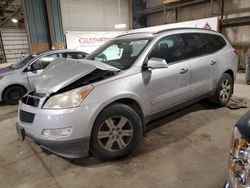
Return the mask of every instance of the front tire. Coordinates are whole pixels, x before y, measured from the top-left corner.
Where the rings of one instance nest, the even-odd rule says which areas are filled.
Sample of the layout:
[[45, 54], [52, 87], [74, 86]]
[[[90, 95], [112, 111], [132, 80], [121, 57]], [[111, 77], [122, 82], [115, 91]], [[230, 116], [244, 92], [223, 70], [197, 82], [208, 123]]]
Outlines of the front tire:
[[142, 124], [140, 118], [136, 112], [128, 106], [123, 104], [112, 104], [106, 108], [100, 113], [95, 122], [92, 130], [91, 141], [90, 147], [92, 152], [98, 159], [106, 161], [115, 160], [125, 157], [131, 154], [137, 146], [142, 135]]
[[14, 86], [10, 86], [4, 91], [3, 96], [3, 101], [8, 104], [14, 105], [18, 104], [18, 102], [26, 92], [26, 91], [23, 87], [16, 85], [12, 85]]
[[214, 95], [211, 100], [215, 105], [219, 107], [223, 107], [227, 105], [227, 104], [230, 100], [233, 92], [233, 88], [234, 84], [233, 83], [233, 79], [228, 73], [224, 73], [221, 78], [219, 82]]

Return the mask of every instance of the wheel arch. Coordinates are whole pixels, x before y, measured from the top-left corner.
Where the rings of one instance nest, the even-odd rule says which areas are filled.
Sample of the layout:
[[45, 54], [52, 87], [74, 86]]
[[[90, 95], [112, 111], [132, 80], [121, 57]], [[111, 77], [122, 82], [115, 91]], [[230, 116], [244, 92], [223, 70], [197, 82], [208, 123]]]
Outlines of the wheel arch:
[[234, 72], [230, 69], [227, 70], [223, 73], [227, 73], [232, 77], [233, 81], [235, 79]]
[[[142, 136], [144, 135], [143, 130], [145, 126], [143, 124], [139, 127], [140, 126], [137, 126], [137, 130], [139, 128], [140, 131], [135, 132], [135, 135], [133, 139], [135, 141], [133, 142], [134, 146], [131, 146], [131, 145], [126, 149], [128, 150], [120, 151], [123, 153], [120, 153], [114, 156], [107, 154], [107, 156], [105, 156], [106, 154], [102, 152], [99, 148], [98, 144], [96, 144], [97, 142], [96, 137], [93, 137], [93, 135], [95, 135], [98, 127], [94, 126], [96, 121], [101, 113], [106, 109], [111, 106], [117, 104], [121, 106], [122, 105], [129, 107], [135, 110], [136, 113], [138, 114], [141, 121], [142, 122], [144, 122], [144, 117], [142, 117], [142, 109], [139, 103], [135, 99], [129, 98], [122, 98], [114, 100], [113, 101], [109, 103], [99, 110], [98, 111], [97, 115], [95, 118], [94, 123], [92, 127], [91, 132], [89, 144], [89, 152], [96, 156], [98, 158], [102, 160], [116, 160], [121, 158], [130, 154], [134, 151], [135, 147], [138, 143]], [[117, 108], [116, 108], [111, 110], [113, 111], [114, 113]], [[138, 123], [138, 116], [137, 118], [136, 117]], [[99, 124], [101, 122], [100, 120]], [[127, 108], [123, 109], [124, 110]]]
[[130, 107], [139, 115], [142, 125], [143, 136], [145, 132], [146, 123], [143, 109], [140, 103], [135, 99], [131, 97], [122, 97], [114, 99], [103, 105], [98, 110], [98, 111], [91, 121], [91, 133], [92, 135], [93, 126], [96, 120], [102, 111], [106, 108], [113, 104], [118, 103], [126, 105]]
[[134, 99], [130, 98], [121, 98], [123, 99], [119, 99], [114, 101], [110, 104], [108, 106], [113, 104], [116, 103], [120, 103], [128, 106], [132, 108], [139, 116], [141, 120], [142, 126], [143, 135], [145, 132], [145, 117], [142, 109], [140, 104]]
[[235, 77], [234, 72], [230, 69], [226, 69], [228, 70], [224, 71], [223, 75], [224, 74], [226, 73], [230, 75], [233, 81], [233, 88], [232, 92], [234, 93], [234, 85]]

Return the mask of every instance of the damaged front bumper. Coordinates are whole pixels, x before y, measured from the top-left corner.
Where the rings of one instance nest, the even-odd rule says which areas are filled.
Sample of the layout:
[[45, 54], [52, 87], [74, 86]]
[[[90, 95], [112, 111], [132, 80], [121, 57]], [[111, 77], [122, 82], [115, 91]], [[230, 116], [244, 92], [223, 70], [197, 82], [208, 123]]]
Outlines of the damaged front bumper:
[[62, 141], [54, 141], [38, 139], [27, 133], [25, 133], [25, 129], [23, 128], [17, 123], [16, 125], [18, 136], [23, 140], [25, 140], [27, 136], [28, 137], [41, 147], [41, 148], [46, 150], [57, 155], [67, 158], [78, 158], [85, 157], [89, 156], [89, 146], [90, 138], [88, 137], [83, 138], [74, 140]]
[[[30, 138], [42, 148], [58, 155], [68, 158], [79, 158], [88, 156], [89, 154], [90, 137], [93, 123], [97, 114], [97, 109], [100, 104], [98, 103], [88, 105], [84, 105], [76, 108], [62, 109], [45, 109], [41, 108], [43, 101], [37, 107], [33, 106], [20, 102], [19, 105], [18, 114], [17, 131], [23, 141], [26, 136]], [[63, 130], [67, 129], [68, 127], [70, 131], [67, 135], [54, 134], [55, 130]], [[45, 130], [48, 131], [52, 130], [52, 135], [44, 134]]]

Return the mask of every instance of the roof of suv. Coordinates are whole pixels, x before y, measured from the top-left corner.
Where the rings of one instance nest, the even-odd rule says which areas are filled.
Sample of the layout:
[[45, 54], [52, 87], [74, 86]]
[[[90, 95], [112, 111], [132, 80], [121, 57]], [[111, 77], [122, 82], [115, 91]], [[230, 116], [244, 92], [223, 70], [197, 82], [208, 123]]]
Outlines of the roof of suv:
[[141, 32], [137, 31], [139, 32], [133, 32], [118, 36], [118, 37], [115, 38], [119, 39], [136, 38], [152, 38], [159, 35], [163, 33], [166, 33], [172, 31], [192, 31], [214, 33], [219, 34], [219, 33], [213, 30], [209, 30], [200, 28], [170, 28], [172, 29], [167, 29], [155, 31], [150, 32], [150, 31]]
[[80, 50], [68, 49], [55, 49], [57, 50], [53, 50], [39, 51], [32, 53], [37, 55], [50, 54], [59, 53], [72, 52], [79, 52], [88, 54], [85, 52]]

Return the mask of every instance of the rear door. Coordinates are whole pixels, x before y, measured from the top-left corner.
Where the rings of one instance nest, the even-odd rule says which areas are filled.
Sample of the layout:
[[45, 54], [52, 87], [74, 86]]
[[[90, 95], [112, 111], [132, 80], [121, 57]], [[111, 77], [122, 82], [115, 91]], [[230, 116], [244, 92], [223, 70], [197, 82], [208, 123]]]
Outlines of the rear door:
[[220, 73], [219, 75], [219, 67], [223, 64], [228, 63], [225, 61], [225, 57], [222, 55], [221, 50], [226, 46], [226, 42], [221, 36], [214, 34], [208, 34], [202, 33], [202, 37], [205, 41], [208, 48], [208, 51], [213, 58], [212, 59], [217, 61], [215, 61], [210, 63], [210, 68], [212, 80], [211, 79], [213, 87], [214, 88], [216, 88], [221, 75]]
[[182, 41], [183, 49], [185, 56], [188, 60], [186, 61], [189, 63], [190, 67], [190, 99], [193, 99], [207, 94], [213, 90], [213, 79], [214, 75], [217, 71], [217, 65], [218, 67], [217, 59], [217, 55], [213, 54], [211, 54], [206, 43], [206, 39], [204, 38], [203, 34], [199, 33], [187, 33], [183, 34], [180, 34], [180, 35]]
[[147, 104], [150, 110], [151, 115], [152, 114], [162, 110], [176, 105], [181, 103], [185, 101], [189, 98], [190, 90], [190, 78], [189, 63], [184, 60], [183, 54], [181, 48], [179, 35], [171, 35], [163, 38], [158, 41], [153, 48], [151, 52], [148, 56], [148, 60], [153, 57], [165, 59], [168, 64], [168, 68], [156, 69], [148, 70], [143, 72], [143, 77], [148, 78], [148, 79], [145, 83], [147, 99]]

